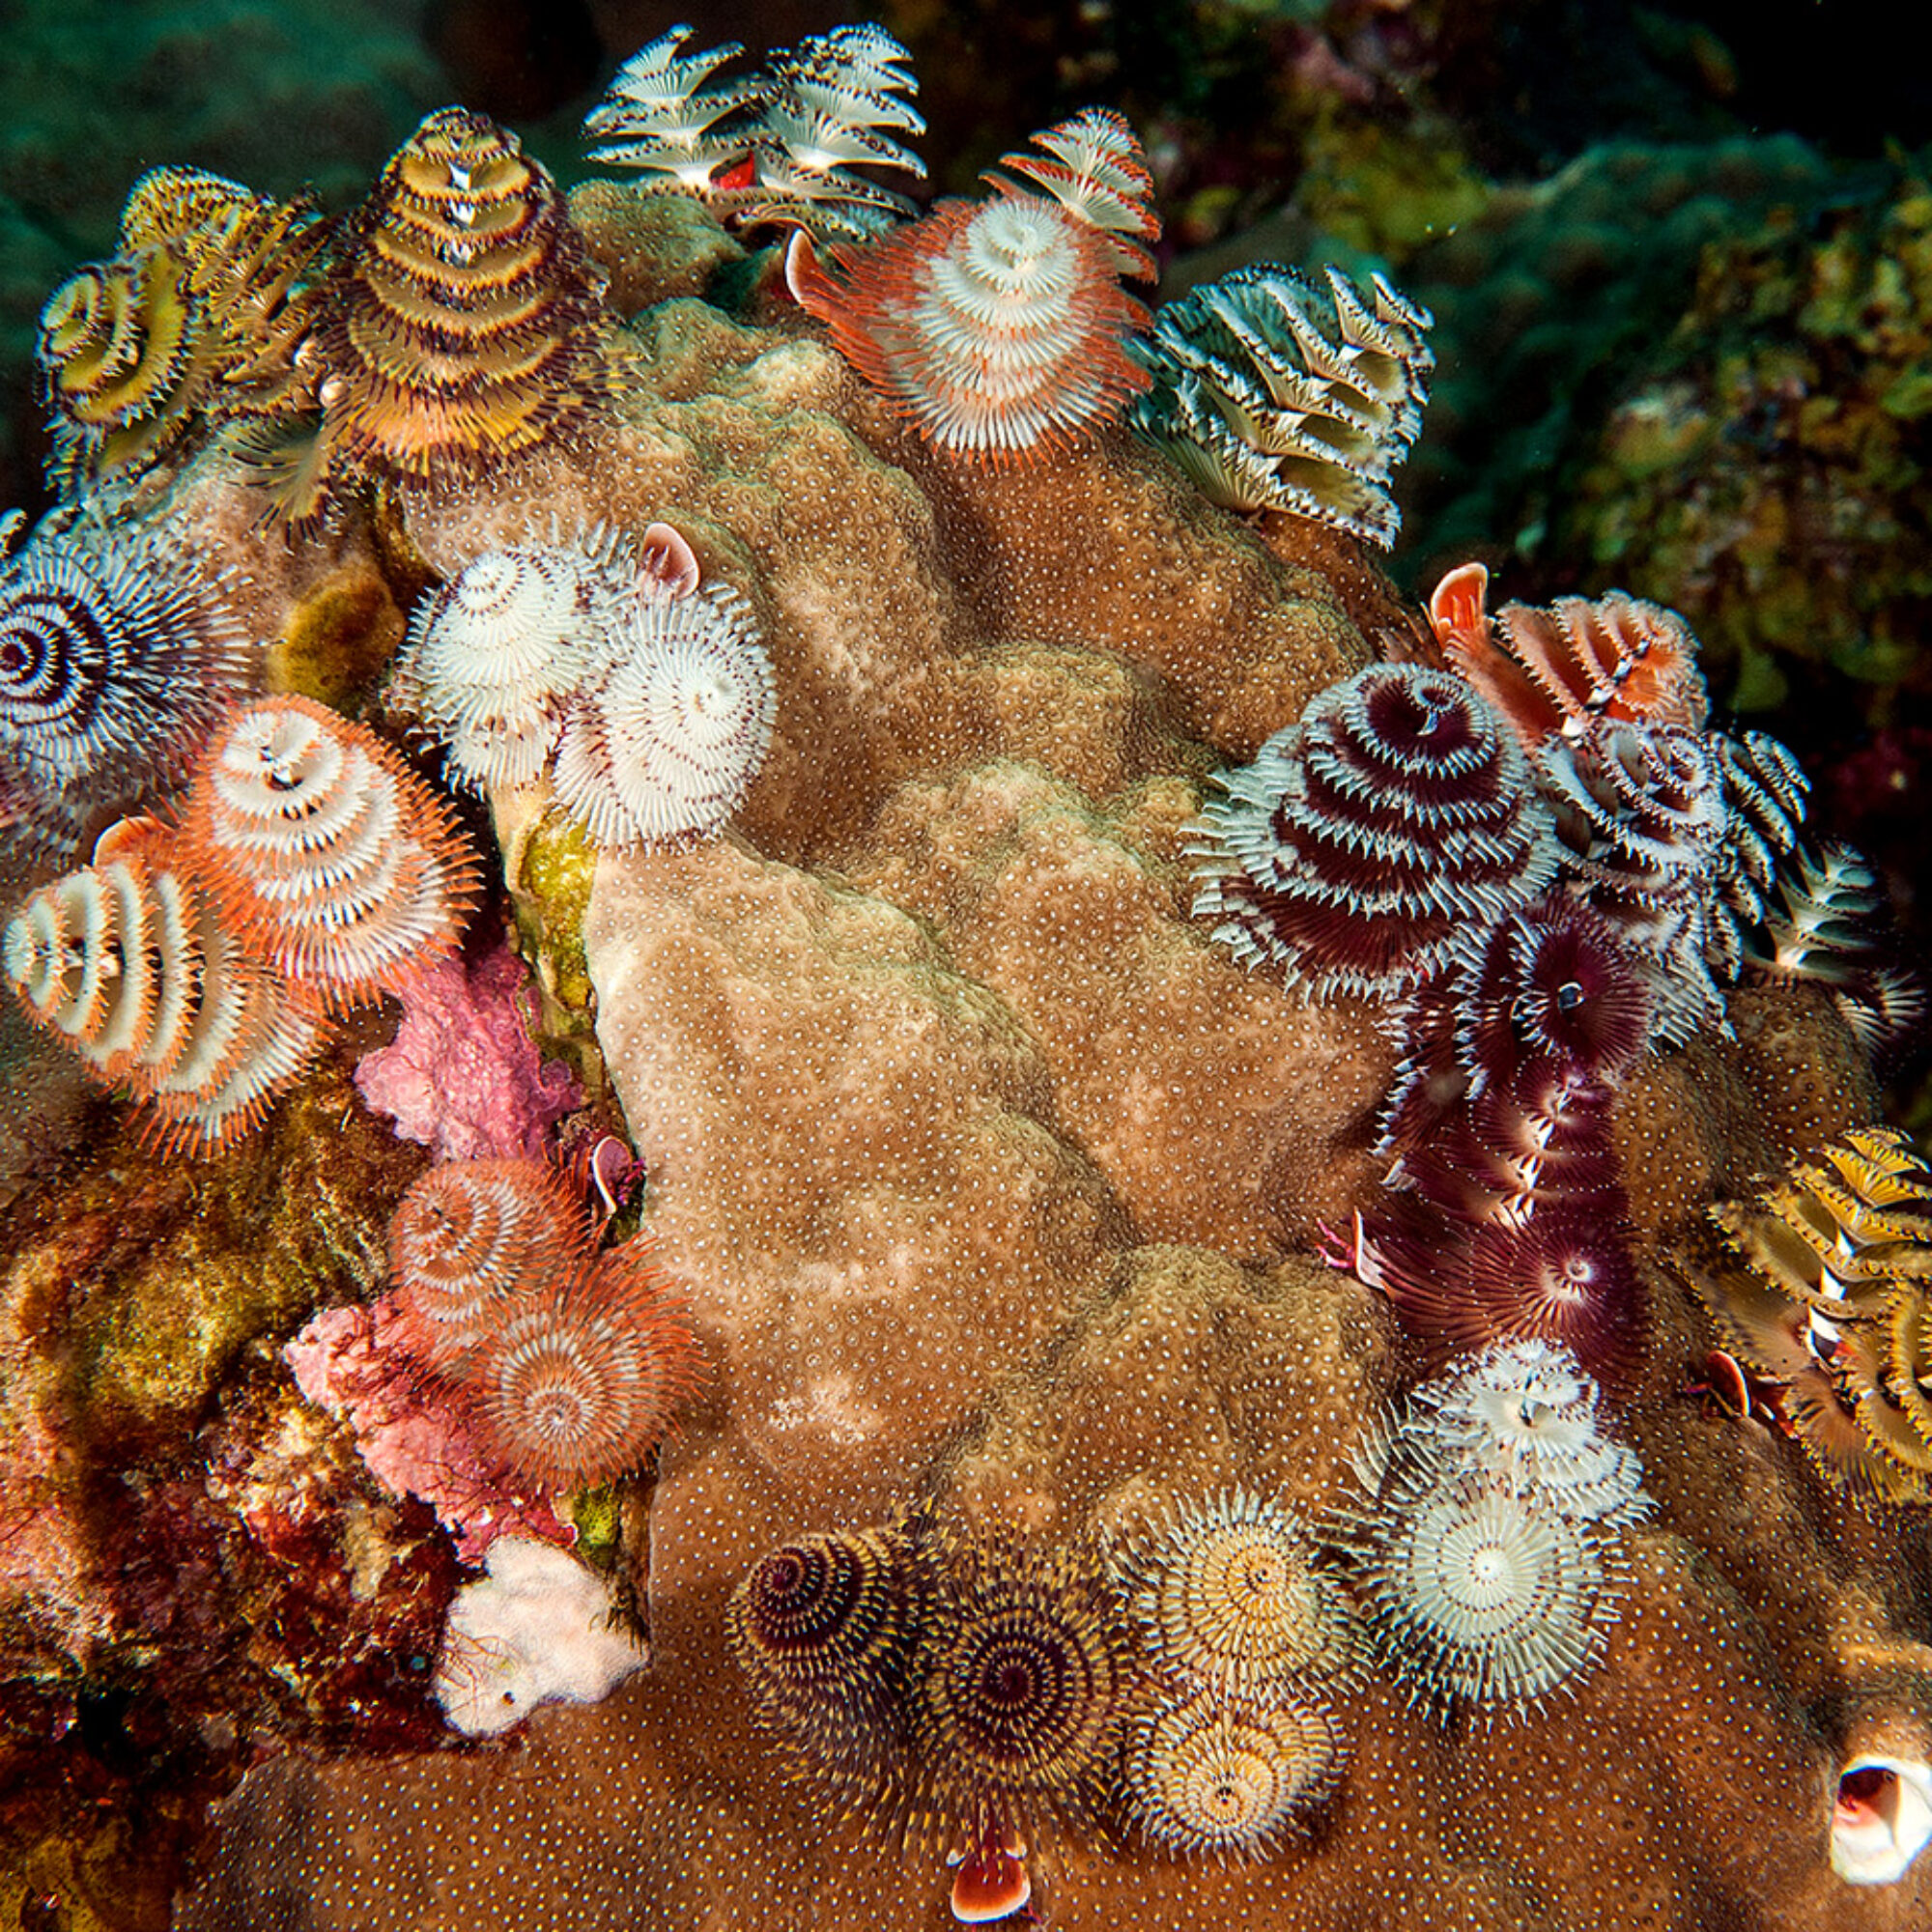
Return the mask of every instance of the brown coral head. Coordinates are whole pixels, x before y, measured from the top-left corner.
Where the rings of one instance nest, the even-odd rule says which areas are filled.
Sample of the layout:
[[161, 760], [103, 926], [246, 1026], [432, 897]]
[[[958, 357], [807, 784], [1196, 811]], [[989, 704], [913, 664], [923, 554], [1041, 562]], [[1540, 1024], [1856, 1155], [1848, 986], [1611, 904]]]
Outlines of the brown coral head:
[[910, 1825], [938, 1833], [950, 1843], [984, 1844], [1010, 1828], [1034, 1834], [1055, 1820], [1074, 1830], [1093, 1821], [1103, 1796], [1121, 1721], [1121, 1670], [1116, 1634], [1098, 1579], [1085, 1560], [1065, 1553], [1042, 1559], [1005, 1547], [973, 1549], [948, 1566], [915, 1663]]
[[1459, 927], [1531, 900], [1549, 884], [1558, 863], [1551, 817], [1531, 783], [1522, 751], [1474, 688], [1454, 673], [1418, 666], [1376, 665], [1316, 695], [1298, 724], [1269, 740], [1253, 765], [1219, 778], [1228, 796], [1207, 805], [1194, 847], [1203, 887], [1194, 911], [1217, 920], [1216, 935], [1247, 963], [1275, 962], [1315, 999], [1349, 993], [1388, 999], [1446, 964]]
[[1143, 1834], [1159, 1849], [1179, 1857], [1264, 1858], [1285, 1834], [1304, 1829], [1340, 1781], [1349, 1753], [1334, 1712], [1324, 1703], [1301, 1696], [1262, 1706], [1225, 1700], [1211, 1692], [1198, 1691], [1151, 1711], [1134, 1725], [1127, 1744], [1125, 1777], [1128, 1809]]
[[1175, 1522], [1121, 1561], [1123, 1601], [1156, 1664], [1165, 1671], [1232, 1695], [1267, 1699], [1300, 1679], [1346, 1675], [1355, 1662], [1352, 1624], [1329, 1578], [1314, 1566], [1315, 1549], [1304, 1522], [1287, 1506], [1237, 1491], [1183, 1506]]
[[551, 1491], [572, 1491], [611, 1482], [637, 1470], [670, 1428], [677, 1406], [700, 1379], [702, 1357], [686, 1308], [633, 1242], [520, 1302], [478, 1349], [470, 1371], [484, 1445], [511, 1475]]
[[449, 1371], [466, 1360], [519, 1297], [540, 1292], [561, 1270], [568, 1270], [587, 1257], [588, 1230], [581, 1202], [561, 1176], [536, 1160], [507, 1159], [445, 1163], [428, 1170], [410, 1187], [389, 1224], [389, 1252], [395, 1307], [407, 1347], [431, 1371]]
[[759, 1699], [781, 1715], [801, 1705], [829, 1706], [892, 1696], [902, 1690], [911, 1648], [930, 1590], [924, 1564], [905, 1535], [890, 1528], [807, 1536], [761, 1558], [734, 1592], [726, 1613], [726, 1638]]

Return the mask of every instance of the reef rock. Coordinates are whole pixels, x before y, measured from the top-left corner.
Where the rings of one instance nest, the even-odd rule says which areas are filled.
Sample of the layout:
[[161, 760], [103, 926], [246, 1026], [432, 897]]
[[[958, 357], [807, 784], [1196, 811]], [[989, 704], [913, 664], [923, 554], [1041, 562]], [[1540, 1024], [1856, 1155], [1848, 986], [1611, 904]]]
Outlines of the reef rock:
[[[1279, 511], [1240, 522], [1119, 425], [1013, 465], [927, 446], [831, 348], [747, 239], [580, 194], [630, 320], [603, 314], [567, 432], [442, 476], [336, 477], [335, 566], [381, 576], [400, 607], [504, 549], [552, 545], [633, 576], [571, 608], [586, 627], [689, 573], [735, 594], [777, 694], [770, 746], [723, 835], [592, 846], [535, 760], [470, 813], [542, 995], [541, 1043], [476, 1021], [495, 1059], [441, 1065], [436, 1013], [475, 1004], [483, 973], [404, 983], [406, 1050], [389, 1047], [408, 1134], [461, 1152], [497, 1099], [532, 1156], [553, 1123], [533, 1049], [567, 1032], [584, 1094], [562, 1145], [623, 1130], [647, 1176], [639, 1203], [619, 1203], [589, 1160], [584, 1229], [639, 1240], [703, 1350], [703, 1377], [639, 1474], [535, 1503], [595, 1561], [549, 1550], [535, 1614], [478, 1637], [453, 1613], [437, 1680], [424, 1630], [450, 1603], [454, 1547], [358, 1466], [353, 1434], [297, 1402], [280, 1347], [315, 1313], [347, 1335], [382, 1321], [380, 1228], [418, 1163], [352, 1094], [346, 1051], [381, 1049], [393, 1009], [373, 1011], [205, 1182], [129, 1169], [182, 1224], [139, 1264], [116, 1249], [114, 1173], [86, 1146], [35, 1194], [0, 1298], [0, 1359], [14, 1403], [0, 1470], [60, 1505], [0, 1569], [10, 1659], [157, 1686], [156, 1731], [219, 1801], [182, 1878], [179, 1932], [393, 1932], [433, 1924], [817, 1932], [989, 1922], [1319, 1932], [1860, 1932], [1919, 1923], [1932, 1908], [1920, 1818], [1932, 1735], [1932, 1545], [1924, 1513], [1830, 1481], [1789, 1431], [1792, 1390], [1754, 1386], [1674, 1269], [1711, 1207], [1876, 1113], [1870, 1065], [1830, 997], [1803, 983], [1711, 987], [1709, 1024], [1584, 1074], [1558, 1049], [1582, 979], [1457, 1017], [1414, 997], [1437, 962], [1401, 967], [1380, 998], [1309, 998], [1224, 945], [1195, 895], [1244, 760], [1313, 789], [1290, 734], [1319, 693], [1350, 731], [1513, 728], [1431, 650], [1429, 626], [1349, 538]], [[197, 1466], [204, 1415], [233, 1465], [264, 1473], [275, 1523], [300, 1487], [265, 1442], [307, 1444], [329, 1471], [321, 1520], [377, 1520], [344, 1620], [409, 1633], [406, 1662], [329, 1702], [327, 1620], [260, 1661], [227, 1730], [105, 1574], [119, 1546], [90, 1511], [114, 1453], [167, 1463], [196, 1497], [210, 1569], [233, 1556], [246, 1523]], [[1504, 1328], [1525, 1378], [1448, 1396], [1391, 1280], [1463, 1256], [1448, 1234], [1558, 1218], [1566, 1159], [1617, 1254], [1621, 1355], [1595, 1381], [1557, 1336]], [[893, 71], [833, 83], [815, 63], [886, 56], [860, 29], [724, 96], [701, 91], [722, 57], [644, 50], [691, 124], [737, 113], [767, 162], [811, 96], [842, 129], [908, 127]], [[1427, 903], [1435, 930], [1520, 909], [1564, 864], [1580, 897], [1625, 823], [1594, 797], [1579, 831], [1539, 804], [1529, 876]], [[1229, 1621], [1313, 1613], [1338, 1631], [1319, 1665], [1215, 1674], [1188, 1662]], [[218, 440], [162, 480], [195, 528], [233, 537], [262, 481]], [[1436, 774], [1373, 785], [1324, 773], [1359, 808], [1330, 850], [1334, 919], [1355, 917], [1353, 850]], [[1480, 1176], [1449, 1206], [1389, 1116], [1399, 1087], [1403, 1135], [1453, 1127]], [[247, 578], [245, 631], [284, 638], [303, 584], [285, 565]], [[515, 1711], [450, 1688], [469, 1640], [499, 1645]], [[1546, 1478], [1562, 1457], [1615, 1464], [1614, 1509]], [[422, 1366], [398, 1405], [476, 1404], [460, 1368]], [[34, 1578], [71, 1557], [89, 1586], [36, 1625]], [[399, 672], [376, 709], [397, 736], [434, 734]], [[1191, 1537], [1220, 1551], [1193, 1595], [1158, 1571]], [[1546, 1308], [1595, 1292], [1582, 1263], [1531, 1283]], [[1676, 724], [1616, 718], [1630, 771]], [[526, 1674], [554, 1611], [581, 1649]], [[1111, 149], [1079, 178], [1104, 227]], [[710, 718], [701, 676], [678, 699], [694, 737]], [[279, 1672], [303, 1688], [278, 1715], [257, 1680]], [[1809, 1347], [1842, 1368], [1829, 1309]], [[436, 1736], [430, 1685], [461, 1731]]]

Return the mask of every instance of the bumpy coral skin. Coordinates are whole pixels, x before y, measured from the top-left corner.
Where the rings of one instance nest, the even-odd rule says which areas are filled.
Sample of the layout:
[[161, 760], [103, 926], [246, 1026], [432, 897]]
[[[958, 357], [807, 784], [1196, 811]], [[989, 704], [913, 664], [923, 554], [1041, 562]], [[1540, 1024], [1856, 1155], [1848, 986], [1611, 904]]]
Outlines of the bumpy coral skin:
[[[661, 1265], [683, 1289], [712, 1374], [652, 1470], [625, 1488], [619, 1566], [650, 1629], [650, 1664], [601, 1704], [540, 1712], [509, 1753], [263, 1758], [227, 1805], [183, 1927], [226, 1932], [289, 1907], [314, 1927], [402, 1928], [413, 1919], [745, 1932], [944, 1924], [962, 1862], [1023, 1862], [1036, 1910], [1053, 1925], [1259, 1926], [1273, 1932], [1755, 1926], [1777, 1932], [1909, 1923], [1932, 1896], [1927, 1871], [1856, 1894], [1827, 1860], [1835, 1773], [1855, 1750], [1926, 1751], [1924, 1525], [1855, 1515], [1819, 1489], [1796, 1446], [1684, 1393], [1709, 1344], [1701, 1314], [1654, 1266], [1657, 1234], [1800, 1146], [1871, 1117], [1870, 1074], [1828, 999], [1811, 988], [1747, 988], [1727, 1001], [1732, 1030], [1633, 1068], [1610, 1110], [1647, 1321], [1622, 1409], [1657, 1515], [1617, 1528], [1617, 1621], [1589, 1627], [1589, 1669], [1511, 1722], [1441, 1725], [1379, 1667], [1334, 1705], [1341, 1770], [1313, 1832], [1280, 1831], [1226, 1864], [1129, 1828], [1083, 1748], [1069, 1800], [1024, 1791], [1027, 1851], [1009, 1852], [1005, 1782], [923, 1776], [904, 1849], [869, 1840], [753, 1713], [729, 1638], [733, 1596], [771, 1553], [819, 1536], [914, 1520], [937, 1548], [1015, 1551], [1052, 1577], [1095, 1550], [1155, 1535], [1177, 1502], [1251, 1493], [1319, 1525], [1348, 1491], [1350, 1452], [1399, 1380], [1388, 1313], [1368, 1287], [1307, 1258], [1320, 1230], [1373, 1205], [1382, 1164], [1369, 1149], [1397, 1053], [1365, 1005], [1300, 1005], [1228, 956], [1191, 913], [1188, 844], [1216, 770], [1240, 763], [1415, 620], [1358, 557], [1212, 515], [1156, 455], [1101, 438], [1024, 470], [975, 471], [912, 443], [799, 323], [764, 331], [681, 298], [639, 318], [649, 372], [575, 452], [559, 447], [412, 514], [409, 538], [440, 575], [547, 522], [672, 523], [758, 607], [779, 696], [771, 755], [726, 838], [586, 860], [582, 945], [603, 1062], [649, 1176], [644, 1211]], [[549, 835], [540, 797], [489, 800], [512, 867]], [[63, 1357], [40, 1342], [35, 1387], [62, 1393]], [[1125, 1747], [1124, 1707], [1099, 1727]]]

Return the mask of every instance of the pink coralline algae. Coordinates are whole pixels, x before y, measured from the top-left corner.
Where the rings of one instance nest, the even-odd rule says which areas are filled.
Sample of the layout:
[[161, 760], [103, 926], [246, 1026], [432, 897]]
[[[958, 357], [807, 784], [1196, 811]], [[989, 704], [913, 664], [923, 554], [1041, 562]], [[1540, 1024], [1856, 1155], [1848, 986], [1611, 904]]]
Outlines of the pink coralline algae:
[[431, 1147], [438, 1160], [537, 1156], [548, 1147], [555, 1122], [583, 1103], [580, 1083], [565, 1065], [545, 1061], [531, 1038], [524, 1009], [525, 969], [507, 949], [499, 948], [471, 967], [457, 958], [437, 962], [403, 992], [404, 1019], [391, 1045], [365, 1054], [355, 1072], [355, 1089], [370, 1109], [393, 1119], [398, 1136]]
[[575, 1531], [558, 1518], [546, 1497], [515, 1492], [500, 1464], [485, 1456], [464, 1408], [438, 1392], [385, 1333], [387, 1306], [383, 1302], [330, 1309], [315, 1317], [284, 1351], [301, 1395], [351, 1426], [359, 1455], [376, 1480], [395, 1496], [413, 1495], [428, 1503], [455, 1537], [457, 1554], [467, 1563], [479, 1562], [497, 1536], [509, 1533], [563, 1545], [575, 1541]]

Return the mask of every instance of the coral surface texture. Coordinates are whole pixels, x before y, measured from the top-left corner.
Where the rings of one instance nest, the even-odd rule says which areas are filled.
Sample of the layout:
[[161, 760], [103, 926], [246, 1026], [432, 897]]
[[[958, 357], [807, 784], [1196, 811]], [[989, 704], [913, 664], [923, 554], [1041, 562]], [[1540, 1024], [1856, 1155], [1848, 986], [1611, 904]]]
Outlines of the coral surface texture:
[[[912, 1932], [972, 1922], [1125, 1932], [1907, 1932], [1932, 1916], [1932, 1175], [1882, 1120], [1875, 1068], [1917, 1026], [1919, 986], [1784, 748], [1714, 720], [1684, 620], [1628, 596], [1494, 611], [1473, 565], [1417, 607], [1380, 567], [1432, 366], [1428, 313], [1386, 284], [1245, 272], [1148, 322], [1153, 179], [1124, 119], [1090, 109], [929, 214], [873, 181], [922, 129], [896, 43], [851, 27], [721, 79], [727, 50], [643, 49], [592, 121], [616, 170], [567, 195], [486, 116], [433, 114], [347, 217], [295, 216], [186, 169], [145, 193], [161, 232], [123, 236], [128, 341], [164, 316], [202, 361], [64, 443], [60, 502], [0, 565], [0, 783], [9, 1058], [48, 1089], [39, 1127], [6, 1141], [0, 1264], [0, 1779], [65, 1781], [66, 1801], [0, 1804], [0, 1922], [189, 1932]], [[205, 603], [150, 615], [128, 605], [139, 571]], [[55, 408], [85, 373], [43, 343]]]

